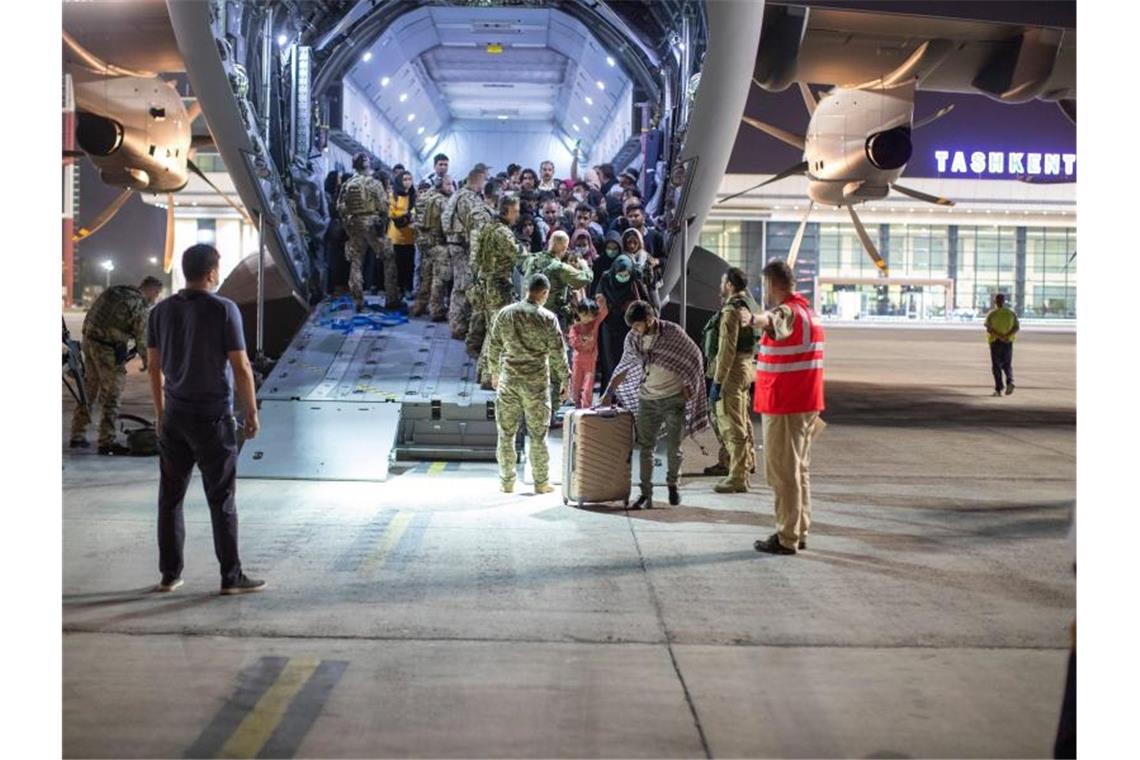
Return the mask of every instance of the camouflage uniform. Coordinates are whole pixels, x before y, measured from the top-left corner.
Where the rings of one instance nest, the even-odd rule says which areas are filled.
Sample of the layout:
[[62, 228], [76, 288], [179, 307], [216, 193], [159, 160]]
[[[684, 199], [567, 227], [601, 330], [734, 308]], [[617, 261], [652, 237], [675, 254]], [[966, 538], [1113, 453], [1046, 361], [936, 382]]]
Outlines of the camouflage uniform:
[[736, 309], [742, 306], [757, 314], [761, 310], [749, 293], [743, 291], [728, 298], [719, 314], [716, 337], [717, 347], [707, 375], [720, 386], [720, 397], [713, 406], [714, 429], [723, 449], [718, 456], [718, 463], [724, 464], [728, 470], [725, 485], [747, 487], [750, 473], [755, 469], [755, 449], [753, 428], [750, 412], [750, 387], [755, 374], [756, 337], [752, 329], [741, 330]]
[[583, 261], [578, 267], [560, 259], [548, 251], [542, 251], [527, 258], [524, 273], [524, 282], [534, 274], [539, 273], [546, 275], [550, 282], [550, 291], [546, 308], [554, 313], [565, 331], [570, 315], [570, 301], [573, 291], [589, 286], [593, 280], [593, 272], [589, 265]]
[[478, 206], [473, 207], [470, 216], [470, 250], [468, 262], [472, 285], [468, 292], [468, 299], [471, 305], [471, 313], [468, 326], [466, 344], [469, 355], [479, 357], [490, 320], [485, 311], [485, 278], [482, 273], [479, 252], [481, 243], [480, 236], [485, 227], [496, 220], [494, 211], [484, 202]]
[[444, 206], [441, 223], [447, 240], [448, 256], [452, 270], [452, 286], [448, 317], [449, 326], [453, 337], [461, 340], [466, 338], [471, 311], [468, 298], [471, 281], [468, 260], [466, 229], [463, 221], [475, 200], [482, 206], [482, 200], [479, 194], [465, 187], [454, 193]]
[[431, 284], [430, 280], [432, 267], [429, 255], [430, 248], [429, 237], [430, 231], [425, 219], [426, 211], [430, 201], [440, 193], [433, 185], [417, 192], [416, 199], [413, 210], [413, 223], [415, 243], [419, 256], [415, 277], [416, 287], [416, 296], [411, 311], [411, 316], [421, 316], [425, 311]]
[[479, 257], [475, 267], [479, 277], [478, 287], [482, 303], [481, 323], [473, 314], [467, 345], [469, 353], [473, 351], [473, 338], [479, 339], [477, 371], [482, 382], [489, 382], [491, 375], [487, 361], [483, 327], [490, 324], [499, 310], [517, 299], [513, 286], [512, 273], [519, 259], [519, 245], [511, 229], [499, 218], [492, 223], [484, 226], [479, 235], [476, 250]]
[[389, 222], [389, 211], [388, 198], [382, 184], [370, 175], [359, 172], [344, 184], [338, 197], [337, 206], [348, 236], [346, 247], [346, 258], [351, 264], [349, 286], [354, 301], [359, 307], [364, 304], [362, 267], [369, 245], [383, 262], [384, 282], [388, 309], [400, 304], [397, 268], [394, 249], [386, 234]]
[[515, 440], [521, 420], [525, 421], [530, 440], [529, 454], [536, 487], [549, 481], [549, 454], [545, 443], [551, 412], [549, 397], [552, 380], [560, 391], [567, 387], [569, 375], [565, 346], [557, 321], [551, 312], [528, 301], [513, 303], [499, 311], [493, 320], [486, 344], [486, 357], [490, 373], [498, 378], [495, 416], [498, 430], [497, 455], [502, 486], [508, 490], [514, 486], [516, 461]]
[[[128, 351], [128, 342], [133, 341], [145, 364], [147, 319], [150, 304], [140, 290], [131, 286], [114, 286], [99, 296], [90, 309], [83, 323], [82, 342], [85, 375], [84, 383], [89, 406], [100, 404], [102, 411], [98, 429], [98, 446], [108, 446], [115, 442], [119, 405], [126, 378], [125, 357]], [[70, 434], [73, 440], [85, 438], [87, 429], [91, 421], [90, 409], [79, 404], [74, 411]]]
[[437, 191], [431, 190], [432, 195], [424, 212], [424, 228], [426, 232], [421, 249], [422, 272], [413, 314], [422, 314], [425, 302], [434, 321], [441, 321], [447, 317], [444, 306], [453, 277], [448, 248], [442, 225], [442, 212], [448, 197]]

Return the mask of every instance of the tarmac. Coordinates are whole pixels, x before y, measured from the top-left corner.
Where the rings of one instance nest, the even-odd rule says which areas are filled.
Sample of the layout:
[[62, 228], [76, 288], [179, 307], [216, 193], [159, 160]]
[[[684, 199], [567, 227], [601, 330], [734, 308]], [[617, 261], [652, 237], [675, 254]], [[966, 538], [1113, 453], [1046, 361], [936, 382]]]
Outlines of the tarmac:
[[[772, 497], [757, 474], [750, 494], [716, 495], [713, 477], [683, 476], [682, 505], [645, 511], [563, 506], [560, 495], [501, 494], [492, 463], [396, 463], [386, 484], [241, 480], [238, 487], [243, 563], [250, 574], [270, 581], [267, 592], [220, 598], [207, 509], [196, 477], [188, 495], [185, 587], [165, 596], [148, 592], [158, 580], [155, 534], [157, 460], [64, 453], [63, 488], [63, 749], [65, 757], [1049, 757], [1062, 697], [1075, 599], [1072, 546], [1067, 538], [1075, 499], [1075, 335], [1026, 329], [1015, 346], [1016, 393], [993, 399], [986, 344], [980, 329], [926, 330], [834, 326], [827, 331], [827, 428], [813, 451], [814, 522], [808, 549], [793, 557], [757, 555], [751, 542], [772, 533]], [[124, 410], [150, 414], [146, 377], [132, 366]], [[698, 473], [716, 454], [708, 440], [686, 446], [685, 473]]]

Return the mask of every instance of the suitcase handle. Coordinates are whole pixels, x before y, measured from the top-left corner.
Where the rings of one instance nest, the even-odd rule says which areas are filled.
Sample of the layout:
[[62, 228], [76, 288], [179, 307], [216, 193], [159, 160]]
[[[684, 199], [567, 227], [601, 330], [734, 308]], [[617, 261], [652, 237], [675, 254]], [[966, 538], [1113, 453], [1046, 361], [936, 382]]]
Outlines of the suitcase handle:
[[608, 418], [617, 416], [619, 409], [619, 407], [611, 405], [609, 406], [595, 406], [591, 407], [592, 411], [597, 412], [599, 416]]

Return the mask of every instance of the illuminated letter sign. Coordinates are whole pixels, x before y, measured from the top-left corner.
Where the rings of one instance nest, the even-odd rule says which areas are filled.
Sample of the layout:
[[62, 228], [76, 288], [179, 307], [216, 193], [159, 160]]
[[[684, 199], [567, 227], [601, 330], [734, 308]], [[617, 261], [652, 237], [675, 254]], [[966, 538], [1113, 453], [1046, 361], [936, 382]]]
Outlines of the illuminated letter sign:
[[1018, 177], [1030, 175], [1075, 176], [1076, 153], [1045, 153], [1041, 152], [964, 150], [940, 148], [933, 151], [937, 174], [942, 175], [1014, 179]]

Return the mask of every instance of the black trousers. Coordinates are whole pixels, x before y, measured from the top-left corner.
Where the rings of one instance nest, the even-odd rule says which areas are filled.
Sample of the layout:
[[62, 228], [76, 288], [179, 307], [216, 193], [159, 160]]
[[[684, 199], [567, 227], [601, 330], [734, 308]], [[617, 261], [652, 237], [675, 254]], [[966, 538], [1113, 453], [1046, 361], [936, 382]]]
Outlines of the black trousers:
[[990, 346], [991, 362], [996, 391], [1003, 391], [1002, 375], [1004, 371], [1006, 385], [1010, 386], [1014, 385], [1012, 363], [1013, 343], [996, 340]]
[[412, 291], [413, 285], [415, 270], [415, 259], [416, 249], [414, 244], [409, 245], [394, 245], [397, 268], [399, 287], [402, 291]]
[[236, 422], [231, 413], [222, 417], [202, 417], [167, 410], [164, 415], [160, 433], [160, 480], [158, 514], [159, 569], [165, 579], [180, 577], [183, 570], [183, 549], [185, 534], [183, 503], [194, 465], [198, 464], [211, 516], [215, 553], [220, 565], [222, 586], [234, 585], [241, 576], [241, 565], [238, 552], [238, 521], [235, 501], [237, 456], [238, 452]]

